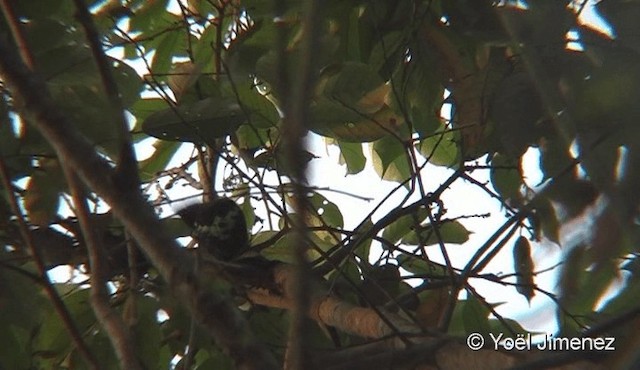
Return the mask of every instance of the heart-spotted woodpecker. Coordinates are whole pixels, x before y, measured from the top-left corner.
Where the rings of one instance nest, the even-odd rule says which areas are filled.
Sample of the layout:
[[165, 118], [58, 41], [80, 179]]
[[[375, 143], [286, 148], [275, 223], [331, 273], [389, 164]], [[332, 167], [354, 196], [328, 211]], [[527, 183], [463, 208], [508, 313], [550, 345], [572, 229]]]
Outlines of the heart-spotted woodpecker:
[[233, 280], [235, 284], [240, 286], [264, 288], [276, 293], [280, 294], [281, 288], [274, 282], [273, 269], [278, 263], [266, 259], [257, 252], [249, 247], [248, 232], [243, 212], [235, 202], [227, 198], [217, 198], [207, 203], [191, 205], [177, 212], [188, 226], [193, 229], [192, 237], [198, 242], [198, 250], [224, 263], [225, 278]]
[[191, 205], [177, 212], [181, 217], [193, 230], [193, 237], [197, 240], [199, 247], [212, 256], [221, 261], [230, 261], [243, 254], [249, 248], [247, 225], [242, 210], [234, 201], [228, 198], [218, 198], [207, 203]]

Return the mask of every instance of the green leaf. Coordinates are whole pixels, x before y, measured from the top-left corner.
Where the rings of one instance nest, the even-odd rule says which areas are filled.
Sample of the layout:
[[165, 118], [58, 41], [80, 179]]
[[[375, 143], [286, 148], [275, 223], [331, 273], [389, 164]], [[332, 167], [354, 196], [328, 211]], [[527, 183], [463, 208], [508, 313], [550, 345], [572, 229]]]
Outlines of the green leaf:
[[177, 50], [179, 50], [183, 40], [184, 40], [184, 35], [177, 32], [169, 32], [162, 34], [159, 38], [159, 42], [152, 60], [151, 69], [155, 74], [161, 74], [168, 73], [172, 64], [173, 57]]
[[427, 209], [421, 208], [412, 214], [402, 216], [397, 219], [386, 227], [383, 229], [382, 238], [386, 240], [391, 244], [395, 244], [404, 238], [413, 231], [427, 218], [428, 214]]
[[[280, 30], [277, 26], [270, 18], [265, 19], [257, 18], [253, 18], [254, 22], [239, 33], [237, 37], [231, 41], [228, 51], [228, 63], [229, 69], [232, 73], [243, 76], [255, 73], [261, 80], [273, 82], [273, 71], [270, 64], [275, 61], [271, 60], [276, 54], [267, 55], [272, 49], [277, 36]], [[260, 60], [262, 70], [260, 71], [257, 63]], [[247, 6], [244, 2], [242, 6]]]
[[374, 44], [368, 59], [367, 64], [379, 72], [380, 75], [386, 78], [390, 78], [392, 74], [396, 69], [398, 64], [406, 55], [407, 48], [406, 35], [402, 32], [390, 32], [381, 37], [375, 36], [377, 42]]
[[462, 302], [462, 318], [466, 332], [468, 333], [477, 332], [486, 335], [488, 334], [490, 329], [488, 317], [490, 313], [489, 308], [483, 305], [477, 298], [473, 297]]
[[253, 333], [265, 343], [275, 347], [280, 347], [286, 345], [287, 335], [287, 331], [289, 324], [289, 315], [287, 315], [285, 311], [279, 310], [255, 310], [249, 319], [249, 322]]
[[[557, 312], [562, 318], [568, 311], [577, 318], [585, 317], [593, 312], [597, 304], [602, 298], [610, 287], [613, 281], [619, 277], [619, 270], [617, 264], [612, 262], [606, 263], [600, 263], [594, 269], [594, 263], [584, 245], [576, 245], [564, 255], [564, 262], [559, 283], [560, 287], [559, 302], [562, 309]], [[574, 333], [583, 329], [574, 319], [568, 320], [561, 319], [564, 325], [562, 328], [564, 332]]]
[[142, 126], [143, 131], [149, 135], [164, 140], [170, 140], [201, 143], [210, 142], [214, 139], [226, 136], [235, 131], [246, 119], [239, 105], [234, 101], [228, 99], [208, 98], [192, 104], [187, 104], [173, 108], [169, 108], [155, 113], [146, 118]]
[[126, 299], [135, 299], [135, 302], [131, 303], [127, 302], [125, 304], [134, 304], [136, 312], [136, 323], [132, 329], [132, 333], [135, 343], [136, 348], [136, 352], [147, 369], [159, 368], [168, 365], [166, 364], [158, 363], [161, 348], [163, 344], [161, 330], [156, 318], [159, 307], [157, 300], [147, 296], [140, 296], [132, 297], [130, 296]]
[[[212, 24], [211, 24], [201, 33], [200, 37], [197, 42], [193, 44], [194, 52], [193, 50], [194, 57], [193, 59], [194, 63], [200, 66], [206, 66], [211, 63], [211, 61], [214, 55], [215, 49], [214, 45], [216, 40], [218, 27]], [[204, 2], [197, 2], [200, 4], [204, 4]]]
[[[294, 239], [291, 233], [286, 233], [280, 238], [272, 245], [265, 249], [261, 250], [261, 255], [269, 260], [273, 261], [277, 261], [287, 263], [295, 263], [295, 258], [293, 252], [293, 247], [292, 242]], [[260, 235], [254, 243], [255, 245], [257, 242], [257, 240], [261, 240], [263, 233], [258, 235]]]
[[490, 312], [488, 308], [482, 304], [479, 300], [473, 297], [468, 298], [470, 299], [458, 301], [454, 310], [448, 332], [448, 334], [456, 336], [465, 336], [471, 333], [479, 333], [487, 338], [490, 331], [490, 328], [488, 316]]
[[361, 172], [365, 167], [366, 162], [366, 158], [364, 155], [361, 143], [350, 143], [337, 140], [339, 141], [336, 142], [340, 150], [340, 164], [346, 164], [347, 168], [347, 174], [356, 174]]
[[140, 101], [140, 95], [143, 85], [141, 79], [135, 70], [126, 63], [110, 58], [109, 60], [113, 66], [112, 73], [118, 88], [118, 92], [120, 95], [122, 104], [126, 108], [130, 106], [135, 102]]
[[424, 139], [419, 143], [418, 148], [419, 151], [432, 165], [443, 166], [450, 168], [456, 167], [460, 159], [460, 153], [458, 145], [456, 143], [456, 133], [453, 131], [447, 131], [440, 134], [435, 134]]
[[29, 333], [25, 330], [8, 325], [3, 325], [4, 331], [3, 335], [0, 338], [0, 368], [7, 369], [25, 369], [29, 368], [29, 362], [30, 355], [26, 350], [26, 343], [29, 338]]
[[389, 107], [385, 105], [379, 110], [372, 114], [368, 114], [360, 112], [355, 108], [324, 98], [320, 98], [310, 107], [308, 125], [309, 129], [321, 135], [348, 142], [368, 142], [377, 140], [389, 135], [401, 132], [404, 127], [404, 118], [396, 113]]
[[280, 120], [280, 114], [275, 106], [266, 96], [261, 94], [257, 89], [254, 82], [248, 79], [244, 79], [239, 81], [234, 81], [235, 87], [234, 89], [229, 88], [229, 96], [234, 96], [239, 103], [247, 117], [247, 124], [255, 128], [272, 128], [278, 124]]
[[[0, 269], [0, 313], [0, 326], [4, 328], [12, 327], [19, 328], [29, 335], [42, 321], [51, 311], [52, 307], [42, 291], [35, 286], [35, 282], [29, 279], [24, 275], [7, 268]], [[35, 273], [35, 267], [28, 264], [20, 266], [20, 268], [29, 272]], [[15, 331], [16, 339], [21, 336], [20, 331]], [[3, 259], [10, 258], [4, 253], [0, 253]], [[22, 345], [26, 345], [25, 341]]]
[[372, 162], [374, 169], [382, 179], [392, 181], [401, 182], [405, 181], [411, 177], [411, 171], [409, 163], [409, 159], [406, 154], [404, 146], [393, 136], [386, 136], [370, 145], [371, 150]]
[[400, 100], [411, 118], [411, 122], [415, 131], [424, 139], [438, 131], [443, 131], [447, 129], [443, 123], [440, 113], [443, 102], [444, 90], [441, 73], [440, 62], [429, 47], [420, 43], [409, 45], [412, 56], [412, 60], [398, 69], [394, 75], [394, 81], [399, 81], [400, 87], [395, 89], [405, 93], [395, 98]]
[[141, 181], [145, 182], [149, 181], [161, 171], [165, 169], [170, 161], [181, 146], [180, 143], [159, 140], [154, 143], [153, 146], [155, 150], [151, 157], [144, 160], [139, 163], [139, 170]]
[[[98, 92], [90, 85], [94, 82], [90, 79], [86, 84], [70, 83], [54, 84], [50, 85], [51, 92], [59, 107], [63, 109], [67, 116], [79, 131], [92, 141], [92, 143], [107, 152], [110, 156], [115, 157], [118, 155], [120, 147], [118, 144], [119, 131], [118, 126], [107, 112], [110, 112], [109, 104], [104, 94]], [[76, 76], [77, 79], [81, 78]]]
[[519, 159], [514, 159], [498, 153], [493, 156], [491, 163], [490, 178], [493, 186], [502, 199], [509, 202], [514, 201], [519, 205], [522, 199], [521, 188], [523, 185], [522, 172]]
[[256, 218], [255, 209], [251, 203], [248, 193], [250, 189], [247, 183], [242, 183], [239, 187], [235, 189], [236, 192], [240, 192], [247, 195], [244, 196], [244, 201], [241, 206], [245, 219], [245, 221], [249, 231], [251, 230], [253, 226], [256, 222]]
[[[271, 246], [261, 251], [261, 255], [270, 260], [282, 262], [291, 264], [295, 263], [294, 247], [294, 242], [298, 239], [294, 234], [290, 232], [285, 234], [280, 238]], [[313, 247], [309, 249], [308, 256], [309, 260], [314, 260], [323, 257], [314, 248], [318, 248], [326, 252], [335, 245], [335, 241], [326, 241], [317, 236], [315, 232], [314, 233], [309, 234], [309, 242]]]
[[[459, 221], [444, 220], [437, 226], [443, 243], [458, 244], [463, 244], [469, 240], [469, 235], [472, 233], [466, 229]], [[414, 230], [402, 238], [402, 243], [412, 245], [422, 245], [426, 246], [438, 244], [440, 242], [431, 224], [427, 224], [419, 226], [419, 234]]]
[[[307, 202], [313, 208], [308, 212], [312, 213], [308, 216], [322, 220], [318, 226], [325, 225], [337, 228], [342, 228], [344, 223], [342, 214], [337, 206], [332, 202], [331, 202], [322, 195], [316, 192], [309, 192], [303, 202]], [[298, 200], [290, 196], [286, 196], [285, 199], [289, 205], [293, 207]]]
[[277, 234], [278, 236], [278, 231], [270, 230], [265, 230], [267, 231], [263, 231], [259, 232], [252, 237], [251, 241], [251, 245], [254, 246], [264, 243], [270, 240], [275, 241], [276, 240], [272, 240]]
[[[141, 2], [140, 7], [135, 13], [135, 17], [131, 17], [129, 28], [133, 31], [152, 33], [165, 27], [171, 22], [167, 22], [166, 15], [167, 11], [166, 11], [168, 0], [158, 0], [154, 1], [149, 1]], [[173, 14], [170, 15], [175, 17]]]
[[16, 2], [14, 12], [28, 18], [43, 18], [50, 17], [53, 15], [60, 16], [66, 9], [64, 5], [69, 2], [61, 0], [54, 0], [50, 1], [44, 0], [32, 0], [34, 1], [20, 2]]
[[[233, 362], [229, 357], [218, 351], [214, 351], [213, 353], [207, 353], [208, 357], [201, 361], [198, 359], [196, 362], [195, 370], [221, 369], [229, 369], [233, 368]], [[205, 352], [199, 351], [198, 355]], [[200, 355], [196, 357], [201, 357]]]
[[416, 258], [412, 256], [401, 254], [397, 258], [399, 266], [415, 275], [437, 278], [446, 278], [451, 277], [446, 266], [428, 260]]
[[274, 130], [264, 129], [257, 129], [247, 124], [243, 124], [236, 130], [235, 135], [232, 139], [232, 144], [239, 149], [248, 151], [251, 156], [249, 158], [253, 159], [252, 155], [256, 149], [266, 146], [277, 134], [272, 131]]
[[[101, 366], [114, 369], [121, 367], [113, 349], [111, 342], [105, 332], [99, 331], [88, 338], [87, 343], [91, 352], [92, 352]], [[82, 355], [75, 349], [73, 349], [71, 359], [75, 363], [82, 364], [86, 361]], [[82, 370], [91, 368], [87, 364], [84, 368], [80, 367]]]
[[366, 64], [353, 62], [347, 62], [339, 66], [325, 69], [324, 73], [319, 78], [319, 88], [324, 96], [360, 113], [373, 113], [379, 110], [384, 106], [387, 88], [379, 98], [369, 99], [369, 104], [363, 104], [362, 99], [370, 93], [382, 86], [385, 86], [385, 81], [382, 80], [379, 75]]
[[[134, 127], [134, 131], [140, 131], [142, 127], [143, 121], [152, 114], [165, 109], [169, 107], [170, 103], [162, 99], [158, 98], [150, 98], [146, 99], [141, 99], [135, 102], [132, 106], [128, 108], [129, 112], [135, 116], [136, 120], [136, 126]], [[147, 136], [142, 134], [143, 138], [147, 138]]]
[[70, 32], [67, 26], [60, 20], [48, 18], [43, 18], [39, 19], [35, 19], [24, 25], [26, 39], [31, 50], [37, 54], [41, 54], [54, 49], [67, 45], [73, 41], [78, 34], [75, 32]]
[[[53, 363], [60, 361], [71, 352], [74, 346], [68, 332], [59, 315], [56, 311], [52, 310], [42, 323], [34, 342], [34, 351], [48, 354], [43, 356], [43, 360]], [[89, 289], [78, 289], [67, 295], [63, 299], [66, 307], [73, 318], [80, 332], [83, 332], [96, 321], [89, 303]], [[64, 287], [69, 289], [69, 286]]]

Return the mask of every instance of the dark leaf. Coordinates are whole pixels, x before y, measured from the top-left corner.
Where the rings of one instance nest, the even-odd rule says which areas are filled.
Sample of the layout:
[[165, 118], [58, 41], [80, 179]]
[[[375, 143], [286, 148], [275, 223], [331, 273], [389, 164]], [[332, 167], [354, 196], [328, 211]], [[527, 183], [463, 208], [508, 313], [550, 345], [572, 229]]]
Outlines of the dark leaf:
[[228, 135], [235, 131], [246, 119], [239, 106], [235, 101], [212, 98], [208, 98], [195, 103], [166, 109], [152, 114], [145, 119], [142, 128], [145, 133], [163, 140], [170, 140], [201, 143], [211, 142], [215, 139]]
[[516, 275], [516, 290], [529, 301], [535, 295], [534, 270], [535, 266], [532, 259], [530, 243], [527, 238], [520, 236], [515, 243], [513, 249], [514, 270]]

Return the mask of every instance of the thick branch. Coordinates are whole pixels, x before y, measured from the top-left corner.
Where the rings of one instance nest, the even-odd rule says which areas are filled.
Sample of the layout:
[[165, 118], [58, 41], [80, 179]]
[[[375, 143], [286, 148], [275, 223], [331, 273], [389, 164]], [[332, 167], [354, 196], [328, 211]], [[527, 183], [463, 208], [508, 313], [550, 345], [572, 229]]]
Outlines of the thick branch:
[[[361, 337], [379, 339], [394, 335], [399, 332], [403, 333], [416, 334], [420, 333], [421, 329], [411, 322], [393, 313], [385, 313], [385, 319], [381, 317], [380, 312], [373, 309], [357, 306], [332, 296], [318, 284], [310, 291], [311, 299], [306, 315], [318, 322]], [[294, 289], [296, 277], [295, 271], [292, 266], [282, 264], [276, 267], [274, 271], [274, 285], [282, 288], [282, 296], [274, 295], [264, 289], [252, 289], [246, 295], [253, 303], [266, 306], [287, 309], [291, 309], [295, 306], [294, 301]]]
[[133, 188], [139, 187], [139, 179], [136, 156], [133, 146], [129, 129], [118, 86], [112, 73], [109, 59], [105, 53], [100, 42], [100, 36], [89, 11], [85, 5], [83, 0], [74, 0], [77, 11], [77, 17], [84, 29], [96, 64], [109, 102], [109, 117], [113, 119], [119, 127], [118, 134], [120, 149], [118, 164], [118, 172], [121, 180]]
[[[563, 369], [602, 369], [601, 365], [584, 359], [589, 353], [581, 352], [557, 353], [546, 351], [533, 350], [525, 352], [517, 351], [505, 353], [494, 349], [491, 338], [486, 336], [484, 349], [472, 350], [464, 344], [464, 339], [443, 335], [425, 333], [413, 323], [395, 313], [384, 313], [385, 319], [375, 309], [357, 306], [330, 295], [327, 291], [317, 285], [311, 293], [310, 307], [307, 316], [320, 323], [354, 335], [380, 341], [358, 346], [350, 347], [334, 352], [325, 352], [312, 359], [319, 368], [336, 370], [341, 369], [404, 368], [408, 366], [415, 368], [416, 364], [435, 364], [434, 368], [445, 369], [456, 369], [473, 367], [484, 369], [502, 369], [520, 366], [528, 368], [529, 364], [543, 363], [549, 367], [564, 364]], [[274, 294], [267, 289], [255, 288], [247, 291], [247, 297], [252, 303], [269, 307], [291, 310], [295, 307], [292, 290], [295, 283], [296, 275], [292, 266], [283, 264], [275, 267], [273, 274], [274, 284], [270, 284], [281, 288], [281, 295]], [[400, 340], [398, 332], [409, 335], [408, 341]]]
[[78, 219], [87, 250], [91, 271], [91, 287], [90, 302], [98, 320], [107, 333], [118, 358], [121, 368], [136, 370], [141, 368], [135, 353], [135, 347], [130, 333], [123, 320], [109, 304], [102, 263], [104, 260], [104, 246], [90, 218], [90, 213], [86, 200], [85, 191], [75, 173], [67, 167], [63, 165], [67, 182], [71, 191]]
[[[281, 92], [290, 89], [293, 93], [291, 97], [284, 105], [284, 116], [283, 125], [284, 139], [287, 157], [292, 166], [292, 177], [295, 195], [297, 199], [294, 209], [300, 219], [294, 220], [294, 254], [297, 268], [294, 288], [291, 297], [294, 297], [295, 304], [292, 317], [285, 369], [303, 369], [308, 367], [305, 351], [307, 335], [305, 312], [309, 309], [310, 299], [309, 293], [310, 289], [311, 271], [307, 257], [309, 246], [307, 239], [307, 227], [299, 220], [304, 220], [308, 213], [309, 207], [306, 194], [306, 162], [301, 154], [305, 152], [305, 144], [303, 138], [306, 133], [305, 123], [308, 117], [309, 102], [311, 98], [316, 75], [315, 68], [316, 57], [320, 32], [320, 25], [321, 17], [317, 17], [321, 6], [321, 2], [317, 0], [307, 0], [305, 6], [305, 11], [302, 48], [297, 71], [297, 78], [288, 81], [284, 64], [280, 65], [279, 87]], [[278, 46], [279, 58], [282, 62], [286, 57], [286, 34], [285, 29], [281, 27]], [[281, 17], [285, 8], [284, 1], [278, 1], [276, 15]]]
[[122, 188], [114, 179], [115, 170], [95, 151], [94, 146], [73, 127], [54, 102], [44, 82], [27, 69], [15, 51], [4, 41], [0, 39], [0, 71], [22, 109], [23, 113], [31, 116], [35, 126], [55, 149], [59, 158], [75, 170], [81, 179], [111, 206], [114, 213], [128, 230], [178, 296], [187, 302], [193, 315], [212, 335], [218, 344], [227, 350], [240, 369], [275, 369], [276, 363], [272, 356], [252, 335], [245, 320], [227, 298], [210, 294], [200, 288], [193, 270], [193, 262], [164, 230], [150, 205], [144, 199], [138, 189]]

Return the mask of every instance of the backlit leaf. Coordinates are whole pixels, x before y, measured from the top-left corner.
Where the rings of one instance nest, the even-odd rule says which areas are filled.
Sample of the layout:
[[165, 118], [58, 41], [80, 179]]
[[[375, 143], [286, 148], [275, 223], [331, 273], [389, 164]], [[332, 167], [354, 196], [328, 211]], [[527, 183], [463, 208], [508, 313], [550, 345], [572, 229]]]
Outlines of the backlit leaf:
[[[466, 229], [460, 222], [456, 221], [446, 220], [438, 225], [438, 230], [443, 243], [462, 244], [469, 240], [469, 235], [472, 233]], [[417, 233], [413, 231], [402, 238], [402, 243], [412, 245], [422, 245], [426, 246], [438, 244], [440, 241], [436, 233], [431, 224], [422, 225], [418, 228], [419, 232]]]

